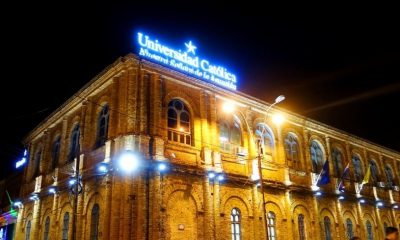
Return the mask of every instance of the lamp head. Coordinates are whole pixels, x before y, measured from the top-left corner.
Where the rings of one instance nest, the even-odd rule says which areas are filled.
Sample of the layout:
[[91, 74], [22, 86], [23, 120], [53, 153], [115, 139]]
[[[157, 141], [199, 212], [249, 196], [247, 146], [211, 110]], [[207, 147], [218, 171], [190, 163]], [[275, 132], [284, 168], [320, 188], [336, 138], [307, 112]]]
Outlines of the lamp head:
[[223, 111], [223, 112], [227, 113], [231, 113], [234, 112], [235, 108], [235, 104], [234, 103], [230, 101], [225, 101], [227, 102], [224, 102], [222, 107]]
[[272, 116], [272, 121], [277, 125], [279, 125], [283, 123], [285, 119], [283, 115], [279, 113], [277, 113]]
[[284, 99], [285, 101], [285, 96], [283, 95], [279, 95], [275, 100], [275, 104], [282, 102]]

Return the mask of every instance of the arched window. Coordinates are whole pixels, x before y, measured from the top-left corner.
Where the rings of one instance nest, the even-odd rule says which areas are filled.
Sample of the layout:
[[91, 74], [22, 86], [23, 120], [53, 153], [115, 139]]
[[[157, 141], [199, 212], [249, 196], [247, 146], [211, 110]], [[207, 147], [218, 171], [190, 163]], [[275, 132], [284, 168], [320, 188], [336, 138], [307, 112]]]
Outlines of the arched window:
[[240, 210], [237, 208], [233, 208], [231, 212], [231, 232], [232, 240], [240, 240], [241, 238], [241, 221]]
[[340, 178], [343, 170], [343, 156], [340, 150], [336, 148], [335, 147], [332, 151], [332, 158], [334, 169], [334, 176], [338, 178]]
[[185, 144], [190, 145], [192, 144], [191, 137], [191, 127], [190, 118], [191, 118], [189, 110], [185, 104], [181, 100], [175, 99], [168, 104], [168, 140]]
[[298, 226], [299, 236], [299, 240], [304, 240], [306, 239], [305, 230], [304, 216], [303, 214], [299, 214], [298, 217]]
[[236, 149], [241, 146], [242, 141], [241, 126], [239, 118], [235, 115], [231, 116], [227, 116], [223, 119], [219, 119], [220, 144], [221, 150], [228, 152], [235, 153], [235, 149]]
[[40, 164], [42, 153], [42, 149], [38, 149], [40, 150], [37, 150], [34, 158], [34, 163], [33, 170], [34, 168], [33, 177], [34, 177], [38, 175], [40, 171]]
[[66, 212], [64, 215], [63, 219], [62, 236], [62, 240], [68, 240], [69, 226], [69, 212]]
[[52, 152], [52, 161], [51, 168], [54, 169], [58, 164], [60, 154], [60, 150], [61, 138], [62, 137], [58, 136], [53, 143]]
[[257, 124], [256, 130], [255, 133], [258, 138], [261, 139], [261, 143], [263, 148], [263, 154], [266, 155], [272, 155], [272, 153], [274, 146], [273, 136], [272, 134], [265, 124]]
[[389, 164], [386, 164], [385, 167], [385, 172], [387, 180], [387, 184], [389, 188], [391, 188], [395, 185], [394, 182], [394, 178], [393, 174], [392, 169]]
[[76, 124], [73, 129], [71, 133], [70, 148], [68, 160], [73, 162], [74, 158], [78, 157], [80, 145], [79, 147], [80, 129], [80, 128], [79, 124]]
[[367, 220], [366, 224], [367, 236], [367, 240], [373, 240], [373, 237], [372, 226], [369, 220]]
[[104, 105], [99, 113], [98, 118], [97, 136], [96, 143], [96, 147], [99, 147], [104, 145], [108, 137], [109, 117], [109, 107], [107, 103], [106, 105]]
[[276, 240], [276, 216], [274, 212], [270, 211], [267, 215], [267, 224], [268, 236], [268, 240]]
[[[397, 175], [399, 176], [397, 176], [399, 180], [400, 178], [400, 161], [398, 161], [397, 164], [397, 172], [398, 170]], [[399, 227], [399, 229], [400, 229], [400, 228]]]
[[49, 216], [47, 216], [45, 221], [44, 232], [43, 236], [43, 240], [48, 240], [49, 238], [49, 232], [50, 224], [50, 220]]
[[30, 219], [27, 223], [25, 231], [25, 240], [30, 240], [31, 228], [31, 222]]
[[325, 239], [328, 240], [332, 240], [331, 233], [331, 223], [329, 217], [325, 216], [324, 219], [324, 225]]
[[98, 239], [98, 235], [99, 219], [99, 205], [97, 204], [95, 204], [92, 209], [91, 216], [91, 221], [90, 236], [90, 240], [96, 240]]
[[371, 175], [374, 182], [375, 183], [380, 182], [380, 179], [377, 165], [375, 161], [374, 160], [370, 160], [369, 162], [371, 169]]
[[354, 169], [354, 173], [356, 182], [360, 182], [361, 181], [363, 176], [363, 172], [361, 164], [361, 161], [358, 155], [354, 154], [352, 157], [352, 161]]
[[298, 168], [299, 166], [300, 155], [299, 150], [299, 145], [296, 138], [293, 134], [290, 133], [286, 135], [285, 141], [285, 145], [286, 159], [288, 163], [288, 166], [291, 167]]
[[353, 224], [351, 220], [352, 219], [347, 218], [346, 221], [346, 234], [348, 239], [350, 239], [354, 236], [353, 229]]
[[311, 157], [312, 163], [312, 171], [316, 173], [321, 171], [323, 163], [324, 163], [323, 154], [320, 144], [315, 141], [312, 141], [310, 148]]

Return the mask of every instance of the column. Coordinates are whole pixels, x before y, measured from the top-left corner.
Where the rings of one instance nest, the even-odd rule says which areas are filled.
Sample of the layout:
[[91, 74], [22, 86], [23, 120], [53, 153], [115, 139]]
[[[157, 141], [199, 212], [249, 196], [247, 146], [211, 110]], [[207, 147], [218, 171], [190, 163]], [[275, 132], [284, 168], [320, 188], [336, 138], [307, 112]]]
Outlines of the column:
[[149, 239], [155, 240], [159, 240], [161, 237], [161, 233], [163, 226], [162, 227], [161, 214], [161, 176], [160, 172], [154, 170], [153, 175], [153, 176], [150, 181], [150, 192], [149, 190], [150, 198], [150, 206], [149, 233], [150, 234]]
[[[286, 234], [284, 237], [284, 239], [294, 239], [294, 233], [292, 219], [292, 215], [293, 215], [291, 207], [291, 202], [292, 204], [291, 198], [291, 194], [290, 190], [286, 189], [285, 192], [285, 198], [284, 200], [285, 208], [284, 210], [286, 221], [285, 220], [286, 226], [283, 225], [283, 223], [282, 223], [282, 227], [286, 227], [286, 228], [281, 230], [281, 233], [285, 232]], [[286, 230], [286, 231], [283, 230], [287, 229]]]
[[119, 119], [121, 114], [119, 108], [119, 98], [118, 91], [119, 79], [116, 75], [112, 80], [112, 83], [110, 87], [111, 91], [110, 104], [110, 110], [111, 108], [110, 114], [108, 136], [110, 138], [117, 136], [118, 136], [118, 131]]
[[213, 221], [214, 219], [214, 224], [213, 239], [218, 240], [222, 239], [220, 228], [220, 217], [221, 219], [220, 212], [220, 200], [221, 202], [220, 195], [220, 185], [219, 181], [216, 181], [213, 186], [213, 212], [214, 216]]
[[40, 172], [44, 174], [44, 179], [47, 172], [50, 171], [51, 165], [51, 155], [50, 153], [52, 148], [51, 147], [50, 139], [51, 135], [50, 133], [49, 135], [49, 129], [46, 129], [44, 132], [43, 136], [44, 142], [42, 150], [42, 158], [40, 163], [40, 167], [41, 171]]
[[214, 233], [213, 233], [215, 228], [213, 219], [212, 210], [212, 206], [213, 200], [212, 196], [210, 192], [210, 183], [207, 175], [203, 177], [203, 190], [204, 210], [204, 238], [205, 240], [209, 240], [213, 239]]
[[307, 172], [312, 172], [312, 168], [310, 155], [309, 144], [309, 132], [308, 130], [304, 128], [303, 131], [303, 152], [305, 157], [305, 161], [302, 165], [304, 170]]
[[69, 138], [68, 140], [69, 135], [67, 132], [68, 124], [67, 119], [65, 116], [62, 121], [62, 125], [61, 140], [60, 156], [58, 166], [61, 166], [65, 164], [67, 160], [68, 156], [68, 154]]
[[[329, 168], [331, 169], [330, 174], [330, 176], [334, 175], [332, 173], [333, 168], [334, 170], [334, 166], [332, 158], [331, 149], [331, 143], [330, 138], [329, 136], [325, 136], [326, 150], [326, 156], [329, 162]], [[339, 175], [338, 177], [340, 177]]]
[[112, 177], [109, 173], [104, 177], [105, 185], [105, 199], [103, 207], [104, 209], [104, 220], [103, 227], [100, 227], [102, 233], [103, 239], [112, 239], [110, 235], [111, 229], [111, 224], [112, 220], [110, 219], [116, 217], [111, 214], [112, 188]]
[[40, 200], [35, 200], [34, 203], [32, 219], [31, 225], [32, 223], [31, 235], [31, 239], [39, 239], [39, 228], [41, 220], [41, 200], [39, 199]]
[[255, 230], [254, 235], [254, 239], [266, 239], [266, 237], [265, 228], [263, 227], [264, 223], [263, 221], [262, 204], [262, 200], [260, 196], [259, 195], [258, 190], [256, 184], [253, 184], [252, 189], [252, 199], [253, 207], [254, 227]]
[[336, 199], [336, 216], [338, 216], [338, 220], [337, 218], [338, 224], [338, 231], [336, 232], [340, 239], [346, 239], [346, 232], [345, 221], [343, 218], [343, 213], [341, 201], [338, 199]]
[[127, 79], [128, 83], [127, 84], [127, 108], [125, 113], [123, 113], [127, 115], [126, 130], [126, 132], [131, 134], [136, 132], [135, 131], [135, 127], [137, 110], [138, 96], [138, 84], [140, 69], [140, 62], [137, 67], [138, 68], [134, 68], [133, 66], [128, 68], [127, 75], [128, 73]]

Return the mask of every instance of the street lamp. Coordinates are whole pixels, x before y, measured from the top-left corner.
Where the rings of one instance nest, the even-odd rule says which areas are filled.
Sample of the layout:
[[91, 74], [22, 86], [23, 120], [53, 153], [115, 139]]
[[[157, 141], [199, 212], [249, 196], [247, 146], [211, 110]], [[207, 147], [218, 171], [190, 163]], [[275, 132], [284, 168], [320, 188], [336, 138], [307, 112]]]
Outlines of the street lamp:
[[[266, 215], [266, 209], [265, 207], [266, 203], [264, 194], [264, 190], [262, 170], [262, 164], [261, 166], [263, 154], [262, 143], [261, 138], [257, 138], [257, 158], [258, 164], [259, 184], [256, 186], [260, 186], [260, 190], [262, 197], [262, 203], [263, 216], [262, 214], [264, 228], [266, 235], [267, 239], [268, 237], [268, 233]], [[268, 107], [265, 113], [266, 117], [268, 117], [269, 112], [272, 107], [286, 99], [284, 95], [279, 95], [275, 100], [275, 102]], [[254, 136], [252, 131], [251, 131], [249, 123], [248, 123], [246, 118], [242, 112], [238, 111], [245, 123], [248, 132], [249, 132], [252, 142], [254, 142]], [[226, 102], [223, 106], [223, 111], [228, 112], [233, 112], [235, 108], [234, 107], [234, 103], [232, 102]], [[278, 115], [274, 115], [272, 120], [275, 124], [279, 124], [283, 122], [284, 118], [281, 114], [276, 114]]]

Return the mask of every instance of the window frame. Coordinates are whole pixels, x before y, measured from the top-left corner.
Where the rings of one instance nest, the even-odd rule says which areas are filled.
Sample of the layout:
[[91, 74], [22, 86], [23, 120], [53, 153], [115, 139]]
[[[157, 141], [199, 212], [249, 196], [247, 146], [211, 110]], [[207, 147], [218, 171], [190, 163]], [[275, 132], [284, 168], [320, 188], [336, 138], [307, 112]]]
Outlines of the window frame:
[[99, 236], [99, 230], [100, 212], [100, 207], [97, 203], [93, 205], [91, 212], [90, 232], [90, 240], [97, 240]]
[[268, 240], [275, 240], [277, 239], [276, 224], [276, 215], [273, 211], [269, 211], [267, 214], [267, 226], [268, 236]]
[[76, 157], [78, 157], [80, 149], [80, 125], [79, 123], [75, 123], [73, 128], [71, 132], [70, 141], [70, 146], [69, 150], [68, 159], [69, 162], [73, 161]]
[[231, 236], [232, 240], [241, 240], [241, 214], [240, 209], [235, 207], [231, 211], [230, 218], [231, 216]]
[[[104, 103], [99, 112], [97, 118], [97, 125], [96, 138], [96, 142], [95, 146], [98, 147], [100, 147], [104, 145], [108, 138], [109, 123], [110, 115], [109, 105]], [[102, 126], [103, 124], [102, 120], [104, 120], [104, 126]], [[103, 129], [103, 133], [102, 131]]]
[[[183, 100], [175, 98], [171, 100], [168, 104], [167, 109], [167, 137], [168, 141], [180, 144], [188, 145], [193, 147], [193, 117], [190, 110], [187, 105]], [[176, 123], [176, 127], [174, 126], [170, 126], [170, 120]], [[171, 117], [170, 111], [175, 113], [176, 118]], [[182, 116], [187, 116], [189, 120], [182, 120]], [[180, 104], [181, 109], [178, 108], [176, 104]]]
[[63, 217], [62, 234], [62, 240], [68, 240], [69, 238], [69, 223], [70, 225], [69, 221], [70, 219], [69, 212], [65, 212]]

